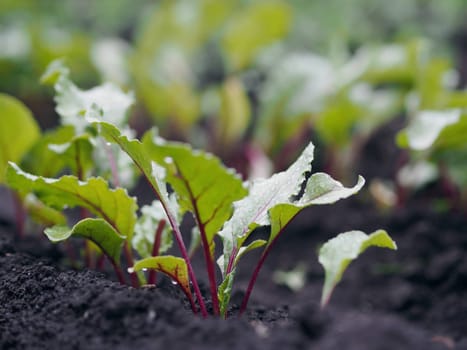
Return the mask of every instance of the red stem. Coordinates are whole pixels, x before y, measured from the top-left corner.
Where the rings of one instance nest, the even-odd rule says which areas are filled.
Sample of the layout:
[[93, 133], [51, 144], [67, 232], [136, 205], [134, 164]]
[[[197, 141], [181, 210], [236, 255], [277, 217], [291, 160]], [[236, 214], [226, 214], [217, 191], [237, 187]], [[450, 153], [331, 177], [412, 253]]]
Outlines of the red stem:
[[240, 313], [241, 316], [245, 311], [247, 307], [249, 299], [255, 284], [260, 271], [263, 265], [265, 260], [269, 254], [270, 250], [270, 246], [272, 246], [272, 242], [271, 245], [267, 247], [266, 247], [261, 256], [250, 279], [244, 298], [243, 298], [239, 313]]
[[271, 242], [271, 243], [267, 245], [262, 254], [257, 264], [250, 280], [244, 297], [240, 308], [239, 313], [241, 315], [245, 312], [248, 304], [249, 299], [255, 284], [260, 271], [264, 263], [272, 248], [275, 244], [282, 233], [287, 226], [293, 219], [293, 216], [289, 221], [281, 230]]
[[[208, 315], [204, 301], [193, 269], [188, 254], [187, 250], [185, 245], [180, 231], [177, 225], [175, 220], [170, 212], [171, 211], [166, 210], [167, 215], [172, 228], [174, 232], [175, 237], [183, 258], [186, 262], [190, 279], [193, 285], [194, 290], [197, 297], [201, 312], [203, 317], [207, 317]], [[163, 206], [165, 204], [162, 202]]]
[[226, 271], [226, 275], [232, 272], [233, 266], [234, 268], [235, 257], [238, 251], [238, 248], [234, 247], [232, 250], [229, 260], [228, 265]]
[[125, 280], [124, 275], [121, 269], [116, 263], [114, 260], [109, 257], [108, 258], [112, 265], [115, 271], [117, 277], [120, 283], [120, 284], [124, 285], [126, 284]]
[[[134, 265], [133, 254], [129, 245], [127, 241], [125, 241], [124, 246], [124, 253], [128, 266], [132, 266]], [[134, 273], [130, 273], [130, 278], [132, 287], [137, 288], [140, 286], [138, 278], [136, 273], [132, 272]]]
[[[190, 186], [183, 175], [180, 174], [180, 177], [188, 190], [194, 209], [195, 207], [194, 213], [196, 222], [198, 227], [199, 227], [202, 244], [209, 281], [214, 314], [219, 316], [220, 312], [219, 303], [217, 292], [217, 286], [215, 274], [215, 264], [210, 250], [210, 246], [207, 237], [205, 225], [202, 221], [199, 214], [198, 207], [196, 202], [196, 198], [193, 193]], [[176, 165], [179, 170], [180, 168]]]
[[204, 225], [199, 223], [198, 223], [200, 230], [202, 242], [203, 249], [205, 258], [205, 262], [208, 274], [210, 285], [210, 291], [212, 299], [213, 309], [215, 315], [219, 315], [220, 313], [219, 300], [218, 300], [216, 279], [215, 274], [215, 265], [210, 249], [206, 234]]
[[[207, 317], [207, 312], [205, 304], [193, 269], [189, 257], [186, 247], [184, 243], [182, 235], [176, 221], [171, 212], [167, 207], [163, 200], [161, 202], [167, 215], [175, 237], [183, 258], [187, 266], [188, 271], [190, 279], [193, 285], [203, 317]], [[149, 183], [155, 194], [159, 197], [159, 193], [157, 189], [153, 183], [144, 170], [143, 164], [139, 161], [135, 159], [135, 163], [147, 179]], [[114, 140], [118, 143], [118, 140]], [[193, 313], [196, 313], [195, 309]]]
[[[162, 234], [166, 224], [166, 221], [163, 219], [159, 221], [157, 229], [156, 229], [154, 241], [152, 252], [152, 256], [155, 257], [159, 255]], [[149, 271], [148, 280], [148, 284], [156, 284], [156, 278], [157, 274], [156, 270], [151, 270]]]
[[[173, 216], [170, 210], [166, 207], [166, 203], [162, 200], [161, 202], [169, 220], [169, 222], [173, 230], [174, 235], [182, 255], [182, 256], [186, 263], [190, 279], [193, 285], [194, 290], [197, 297], [201, 312], [204, 318], [208, 316], [208, 315], [204, 301], [197, 281], [196, 276], [192, 267], [188, 252], [184, 243], [182, 235], [174, 217]], [[156, 195], [159, 197], [159, 194], [149, 178], [148, 181]], [[144, 175], [145, 173], [140, 164], [136, 163], [139, 168]], [[194, 310], [195, 315], [197, 310]]]
[[96, 269], [100, 271], [102, 271], [104, 268], [105, 258], [105, 254], [102, 253], [99, 257], [96, 264]]

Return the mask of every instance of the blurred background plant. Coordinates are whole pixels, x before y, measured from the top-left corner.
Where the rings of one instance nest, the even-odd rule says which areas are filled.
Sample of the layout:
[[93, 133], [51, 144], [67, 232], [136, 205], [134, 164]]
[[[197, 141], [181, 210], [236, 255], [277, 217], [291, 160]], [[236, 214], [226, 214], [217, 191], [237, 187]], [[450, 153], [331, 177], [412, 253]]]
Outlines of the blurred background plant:
[[235, 0], [163, 0], [159, 1], [139, 0], [63, 1], [5, 0], [0, 5], [0, 91], [17, 97], [29, 107], [43, 129], [57, 125], [58, 119], [52, 100], [52, 91], [39, 86], [39, 78], [52, 59], [64, 58], [78, 86], [85, 88], [103, 81], [112, 81], [127, 91], [135, 91], [137, 101], [128, 122], [140, 133], [154, 123], [163, 137], [186, 141], [215, 153], [246, 176], [260, 176], [285, 168], [311, 138], [320, 145], [322, 166], [341, 179], [355, 177], [356, 158], [371, 135], [383, 125], [398, 117], [411, 122], [418, 111], [464, 107], [464, 94], [458, 91], [465, 83], [465, 30], [463, 19], [467, 12], [467, 6], [463, 0], [399, 0], [391, 2], [364, 0], [293, 0], [287, 1]]

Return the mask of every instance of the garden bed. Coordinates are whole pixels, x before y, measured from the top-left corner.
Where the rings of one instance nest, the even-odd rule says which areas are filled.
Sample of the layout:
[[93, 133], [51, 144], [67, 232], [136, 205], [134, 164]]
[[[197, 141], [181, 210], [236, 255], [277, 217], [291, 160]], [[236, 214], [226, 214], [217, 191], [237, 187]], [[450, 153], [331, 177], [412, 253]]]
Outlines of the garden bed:
[[[467, 237], [463, 231], [467, 223], [461, 215], [436, 213], [420, 205], [418, 209], [396, 211], [388, 217], [376, 212], [373, 208], [352, 199], [331, 207], [316, 207], [302, 214], [288, 232], [288, 240], [282, 240], [267, 262], [254, 291], [248, 314], [240, 319], [234, 316], [225, 321], [212, 318], [206, 320], [193, 316], [178, 289], [165, 280], [158, 288], [133, 289], [111, 281], [102, 274], [90, 271], [77, 272], [58, 265], [60, 251], [45, 244], [43, 252], [55, 258], [55, 262], [37, 256], [41, 250], [34, 236], [34, 244], [14, 240], [12, 227], [2, 226], [0, 256], [0, 325], [2, 349], [95, 349], [164, 348], [217, 349], [221, 348], [256, 349], [282, 348], [287, 349], [467, 349], [467, 292]], [[337, 289], [328, 308], [322, 311], [318, 307], [323, 277], [315, 252], [318, 245], [337, 232], [352, 228], [371, 230], [377, 226], [386, 227], [398, 244], [399, 251], [370, 250], [352, 264]], [[270, 280], [274, 271], [291, 269], [304, 262], [307, 270], [305, 287], [297, 293]], [[238, 288], [243, 290], [249, 276], [238, 273]], [[243, 295], [234, 291], [234, 302]], [[253, 253], [244, 263], [256, 258]]]

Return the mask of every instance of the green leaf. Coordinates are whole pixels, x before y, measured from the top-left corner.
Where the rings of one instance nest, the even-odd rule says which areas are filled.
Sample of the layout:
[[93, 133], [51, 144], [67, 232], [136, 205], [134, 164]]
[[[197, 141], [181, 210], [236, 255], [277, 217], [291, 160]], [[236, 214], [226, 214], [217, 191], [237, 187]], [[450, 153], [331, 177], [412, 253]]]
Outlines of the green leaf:
[[[246, 247], [241, 247], [251, 231], [258, 226], [271, 225], [271, 232], [267, 242], [269, 247], [290, 221], [303, 209], [311, 205], [330, 204], [354, 194], [364, 186], [364, 180], [361, 176], [353, 188], [346, 188], [339, 182], [333, 179], [329, 175], [322, 173], [315, 173], [307, 179], [305, 174], [312, 169], [310, 164], [313, 158], [313, 147], [311, 143], [298, 159], [287, 171], [273, 175], [270, 179], [257, 181], [252, 183], [249, 196], [235, 203], [236, 210], [229, 222], [227, 222], [220, 234], [224, 244], [224, 254], [218, 260], [218, 264], [223, 272], [224, 278], [229, 274], [229, 269], [236, 265], [244, 252], [262, 246], [263, 242], [254, 242]], [[299, 196], [300, 188], [305, 185], [303, 193]], [[229, 266], [233, 257], [234, 265]], [[235, 257], [231, 256], [234, 251]]]
[[232, 203], [248, 194], [240, 178], [233, 170], [225, 168], [217, 157], [201, 151], [191, 149], [189, 145], [173, 142], [168, 142], [150, 133], [144, 138], [143, 142], [151, 158], [166, 168], [167, 180], [177, 194], [179, 203], [182, 209], [192, 212], [201, 230], [205, 233], [209, 245], [226, 220], [230, 217], [233, 209]]
[[[165, 219], [168, 224], [168, 219], [160, 201], [156, 200], [150, 205], [146, 205], [141, 208], [141, 215], [138, 219], [135, 226], [135, 233], [132, 241], [132, 245], [138, 252], [142, 258], [152, 257], [152, 249], [154, 244], [155, 234], [160, 221]], [[173, 240], [172, 233], [169, 225], [165, 225], [161, 239], [161, 244], [159, 250], [159, 254], [163, 254], [172, 246]]]
[[310, 143], [305, 149], [295, 163], [293, 164], [285, 171], [275, 174], [270, 179], [260, 179], [249, 183], [249, 192], [248, 196], [234, 203], [234, 212], [230, 220], [226, 222], [223, 228], [219, 233], [224, 243], [224, 266], [223, 270], [225, 274], [232, 250], [236, 247], [240, 247], [245, 240], [255, 227], [270, 225], [268, 211], [275, 206], [279, 204], [293, 203], [294, 199], [300, 192], [302, 184], [306, 179], [305, 173], [311, 171], [311, 162], [313, 159], [313, 154], [314, 146]]
[[332, 204], [341, 199], [346, 198], [358, 192], [364, 186], [365, 180], [360, 176], [356, 185], [350, 188], [345, 187], [339, 182], [333, 179], [328, 175], [324, 173], [314, 173], [308, 181], [306, 189], [302, 197], [294, 203], [282, 204], [277, 205], [270, 209], [269, 214], [271, 225], [271, 232], [268, 241], [269, 245], [285, 227], [300, 211], [309, 206], [314, 205]]
[[268, 1], [266, 2], [253, 3], [245, 8], [230, 19], [224, 34], [221, 44], [233, 70], [243, 69], [250, 64], [258, 53], [260, 49], [277, 41], [287, 34], [291, 21], [291, 11], [289, 7], [285, 2], [277, 1]]
[[11, 96], [0, 93], [0, 184], [5, 182], [5, 173], [8, 161], [19, 162], [40, 136], [40, 130], [29, 109], [21, 102]]
[[351, 188], [344, 187], [340, 182], [333, 179], [330, 175], [323, 173], [314, 173], [309, 179], [306, 185], [305, 191], [302, 197], [296, 202], [298, 205], [303, 207], [311, 205], [331, 204], [337, 202], [338, 200], [347, 198], [356, 193], [364, 186], [365, 182], [363, 177], [359, 175], [357, 184]]
[[169, 276], [173, 281], [177, 282], [187, 295], [191, 296], [191, 292], [189, 279], [188, 270], [186, 263], [182, 258], [171, 256], [163, 256], [151, 257], [147, 258], [137, 261], [133, 267], [128, 270], [131, 272], [135, 272], [144, 270], [149, 269], [153, 269], [161, 272]]
[[119, 130], [118, 128], [111, 124], [104, 122], [96, 122], [99, 126], [101, 135], [110, 142], [115, 143], [132, 159], [140, 171], [141, 171], [148, 181], [150, 185], [157, 195], [163, 206], [167, 214], [170, 223], [174, 226], [179, 226], [177, 218], [178, 208], [175, 207], [169, 197], [167, 190], [167, 186], [165, 181], [166, 173], [165, 169], [152, 160], [147, 153], [144, 145], [138, 139], [130, 139]]
[[107, 221], [119, 234], [126, 237], [131, 240], [136, 219], [136, 213], [137, 205], [134, 197], [130, 197], [125, 189], [120, 188], [114, 189], [110, 189], [106, 181], [101, 178], [91, 178], [86, 181], [80, 181], [74, 176], [63, 176], [58, 179], [48, 178], [37, 176], [24, 172], [15, 163], [10, 163], [7, 172], [7, 180], [9, 185], [13, 188], [27, 193], [32, 192], [42, 201], [46, 204], [56, 209], [63, 209], [67, 207], [74, 207], [79, 206], [87, 209], [91, 212]]
[[64, 226], [54, 226], [43, 231], [52, 242], [61, 242], [73, 236], [79, 236], [90, 240], [96, 244], [108, 257], [118, 264], [120, 260], [120, 255], [125, 238], [118, 234], [113, 227], [109, 223], [102, 219], [87, 218], [82, 220], [71, 228]]
[[419, 151], [429, 149], [436, 141], [443, 130], [447, 127], [455, 124], [459, 122], [461, 115], [461, 110], [457, 109], [450, 109], [452, 110], [436, 111], [419, 111], [414, 117], [406, 129], [397, 135], [397, 140], [399, 145], [403, 147], [407, 147]]
[[228, 306], [230, 301], [232, 290], [232, 289], [234, 278], [236, 271], [234, 268], [224, 279], [222, 283], [219, 285], [218, 290], [218, 296], [220, 311], [220, 315], [226, 318], [226, 314]]
[[108, 83], [86, 90], [79, 89], [69, 78], [69, 70], [65, 67], [61, 61], [53, 61], [47, 69], [46, 73], [43, 77], [43, 80], [50, 80], [55, 82], [55, 86], [56, 93], [55, 100], [57, 104], [56, 109], [57, 113], [61, 116], [61, 123], [64, 125], [73, 125], [78, 136], [84, 133], [89, 124], [85, 117], [91, 117], [110, 122], [121, 127], [127, 126], [127, 111], [134, 101], [132, 94], [123, 92], [120, 88], [113, 84]]
[[395, 243], [384, 230], [378, 230], [369, 235], [361, 231], [351, 231], [342, 233], [325, 243], [321, 248], [319, 252], [319, 261], [325, 270], [325, 281], [322, 294], [321, 305], [325, 306], [328, 302], [335, 286], [340, 281], [345, 270], [350, 263], [369, 247], [374, 246], [396, 250], [397, 247]]
[[[91, 124], [96, 121], [107, 121], [119, 127], [124, 134], [132, 135], [133, 131], [128, 127], [128, 110], [134, 101], [133, 94], [124, 92], [115, 85], [108, 83], [86, 90], [79, 89], [69, 78], [69, 71], [61, 61], [53, 61], [49, 67], [44, 79], [52, 77], [55, 82], [57, 112], [61, 117], [61, 124], [74, 126], [76, 136], [84, 139], [72, 140], [68, 144], [56, 147], [64, 154], [70, 153], [71, 157], [80, 150], [81, 157], [75, 158], [84, 162], [78, 171], [81, 174], [86, 163], [92, 164], [96, 174], [107, 178], [111, 178], [114, 185], [129, 188], [134, 185], [136, 177], [131, 159], [117, 147], [111, 147], [95, 136], [95, 130], [91, 129]], [[92, 163], [89, 161], [85, 162], [85, 158], [90, 158], [90, 152], [84, 153], [82, 147], [70, 147], [76, 142], [83, 144], [85, 137], [93, 144], [92, 155]], [[76, 161], [68, 163], [76, 166]]]
[[245, 246], [240, 247], [236, 255], [235, 261], [234, 262], [234, 266], [236, 266], [241, 258], [242, 257], [247, 253], [253, 250], [261, 247], [268, 243], [267, 242], [267, 241], [261, 239], [255, 240], [254, 241]]

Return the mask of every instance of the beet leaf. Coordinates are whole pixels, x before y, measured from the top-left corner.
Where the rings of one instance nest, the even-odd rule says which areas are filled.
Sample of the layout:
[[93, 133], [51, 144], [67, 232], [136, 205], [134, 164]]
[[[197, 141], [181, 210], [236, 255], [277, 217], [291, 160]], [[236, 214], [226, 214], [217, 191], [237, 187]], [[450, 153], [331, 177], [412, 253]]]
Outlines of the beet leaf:
[[19, 162], [35, 142], [40, 136], [40, 129], [28, 108], [21, 102], [15, 98], [5, 94], [0, 94], [0, 180], [0, 184], [5, 182], [5, 172], [7, 167], [8, 161]]
[[123, 135], [119, 129], [110, 123], [96, 121], [101, 134], [110, 142], [115, 143], [126, 153], [130, 156], [147, 180], [160, 201], [166, 213], [169, 223], [172, 228], [178, 245], [187, 266], [190, 279], [193, 284], [200, 308], [203, 316], [207, 316], [207, 312], [195, 274], [192, 268], [190, 260], [180, 229], [179, 221], [177, 218], [178, 208], [175, 207], [169, 197], [167, 190], [167, 185], [165, 181], [166, 174], [166, 170], [151, 159], [147, 153], [144, 145], [138, 139], [130, 139], [125, 135]]
[[67, 207], [80, 207], [85, 208], [94, 214], [108, 222], [115, 230], [119, 235], [124, 236], [131, 240], [136, 219], [136, 211], [137, 207], [135, 198], [129, 196], [126, 190], [121, 188], [115, 189], [109, 188], [107, 182], [101, 178], [91, 178], [86, 181], [79, 181], [77, 177], [69, 175], [65, 175], [58, 179], [48, 178], [37, 176], [24, 172], [15, 163], [10, 163], [7, 172], [7, 178], [9, 186], [18, 190], [28, 193], [33, 193], [42, 201], [46, 204], [56, 209], [63, 209]]
[[131, 272], [135, 272], [149, 269], [153, 269], [161, 272], [169, 276], [173, 282], [177, 283], [182, 289], [191, 303], [193, 309], [195, 309], [192, 294], [191, 295], [190, 280], [187, 265], [184, 259], [174, 256], [166, 255], [164, 256], [150, 257], [136, 262], [134, 266], [128, 270]]
[[125, 240], [125, 237], [118, 234], [115, 230], [107, 221], [100, 219], [87, 218], [80, 221], [71, 228], [64, 226], [55, 226], [45, 229], [44, 233], [46, 234], [50, 241], [55, 242], [63, 241], [73, 236], [83, 237], [92, 241], [115, 263], [119, 263], [123, 244]]
[[337, 283], [340, 281], [345, 270], [349, 264], [368, 248], [374, 246], [396, 250], [397, 247], [395, 243], [384, 230], [378, 230], [369, 235], [361, 231], [351, 231], [342, 233], [326, 242], [321, 248], [319, 252], [319, 261], [323, 266], [325, 270], [325, 281], [322, 294], [321, 303], [323, 307], [327, 304], [331, 296], [333, 290]]

